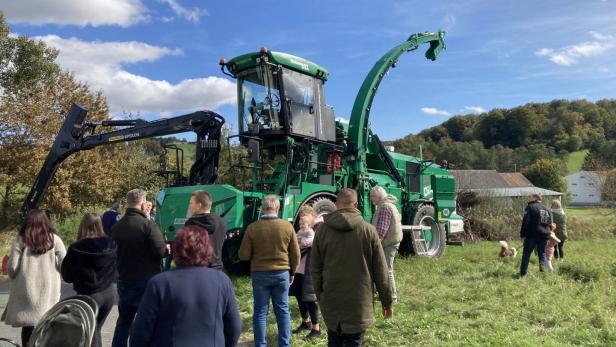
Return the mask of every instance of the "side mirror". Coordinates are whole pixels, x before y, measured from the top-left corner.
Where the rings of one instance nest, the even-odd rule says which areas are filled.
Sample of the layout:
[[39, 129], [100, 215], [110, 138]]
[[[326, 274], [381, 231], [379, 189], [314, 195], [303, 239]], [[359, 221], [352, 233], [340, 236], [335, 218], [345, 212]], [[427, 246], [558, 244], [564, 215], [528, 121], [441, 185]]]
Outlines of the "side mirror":
[[248, 156], [248, 161], [252, 163], [256, 163], [260, 161], [261, 157], [260, 149], [260, 145], [259, 141], [252, 139], [251, 138], [248, 142], [247, 150]]

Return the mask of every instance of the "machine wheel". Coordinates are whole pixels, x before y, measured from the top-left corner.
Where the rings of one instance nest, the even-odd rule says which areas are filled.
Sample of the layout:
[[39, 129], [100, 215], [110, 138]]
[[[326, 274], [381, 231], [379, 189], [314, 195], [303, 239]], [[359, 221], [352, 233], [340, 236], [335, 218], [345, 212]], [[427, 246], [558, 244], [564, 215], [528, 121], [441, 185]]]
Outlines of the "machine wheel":
[[[328, 214], [336, 210], [335, 204], [333, 201], [334, 197], [326, 195], [320, 195], [310, 199], [301, 206], [309, 206], [313, 208], [318, 216]], [[299, 212], [295, 219], [294, 226], [295, 230], [299, 230]]]
[[331, 213], [335, 211], [336, 209], [335, 203], [329, 197], [322, 196], [314, 198], [307, 205], [311, 206], [315, 211], [317, 215], [323, 215]]
[[[444, 253], [446, 245], [446, 236], [444, 228], [436, 222], [434, 217], [435, 211], [433, 206], [425, 204], [419, 206], [413, 219], [413, 225], [418, 225], [430, 227], [431, 230], [422, 232], [425, 240], [425, 248], [422, 241], [417, 241], [415, 237], [410, 237], [413, 253], [420, 256], [430, 258], [439, 257]], [[425, 250], [421, 255], [420, 250]]]

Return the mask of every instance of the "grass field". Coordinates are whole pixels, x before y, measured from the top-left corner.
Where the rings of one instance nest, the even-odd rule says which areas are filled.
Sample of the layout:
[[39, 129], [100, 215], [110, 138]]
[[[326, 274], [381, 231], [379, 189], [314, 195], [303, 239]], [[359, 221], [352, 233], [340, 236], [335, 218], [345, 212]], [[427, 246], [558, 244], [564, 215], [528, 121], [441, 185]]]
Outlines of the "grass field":
[[588, 150], [584, 150], [575, 152], [569, 154], [567, 165], [567, 173], [568, 175], [576, 172], [580, 170], [581, 170], [583, 164], [587, 153], [588, 153]]
[[[565, 244], [566, 259], [563, 263], [555, 262], [555, 273], [539, 273], [536, 256], [531, 261], [528, 277], [517, 279], [520, 257], [510, 261], [497, 260], [498, 244], [485, 242], [461, 247], [450, 247], [441, 259], [399, 258], [395, 264], [400, 301], [395, 307], [395, 318], [387, 323], [377, 314], [377, 323], [366, 332], [365, 345], [370, 346], [599, 346], [616, 345], [616, 239], [597, 241], [572, 241]], [[243, 324], [242, 341], [252, 341], [252, 298], [249, 278], [234, 278]], [[302, 341], [301, 336], [293, 336], [292, 346], [326, 346], [326, 334], [314, 343]], [[271, 311], [268, 326], [269, 344], [276, 345], [275, 320]], [[300, 322], [295, 298], [290, 301], [293, 317], [293, 328]], [[380, 305], [376, 303], [376, 312], [380, 312]]]
[[[380, 305], [376, 303], [377, 323], [366, 332], [365, 345], [371, 346], [616, 346], [616, 237], [616, 216], [611, 209], [567, 209], [569, 234], [574, 241], [567, 241], [565, 248], [568, 257], [564, 263], [555, 262], [556, 273], [538, 273], [536, 257], [531, 262], [529, 275], [522, 279], [516, 279], [520, 258], [509, 261], [500, 261], [496, 256], [498, 249], [497, 242], [484, 242], [458, 247], [450, 246], [440, 259], [398, 258], [395, 265], [400, 302], [395, 306], [395, 318], [385, 323], [380, 317]], [[252, 290], [249, 277], [233, 277], [243, 324], [242, 341], [250, 343], [252, 339]], [[67, 246], [74, 237], [81, 214], [62, 221], [54, 221], [54, 225]], [[314, 343], [302, 341], [301, 336], [293, 336], [292, 346], [326, 346], [326, 338], [325, 334]], [[8, 254], [10, 243], [16, 232], [0, 233], [0, 247], [3, 255]], [[268, 327], [270, 345], [276, 345], [276, 324], [271, 312]], [[292, 327], [298, 326], [300, 320], [296, 302], [293, 297], [290, 302], [293, 318]], [[513, 242], [513, 247], [520, 247], [520, 242]], [[7, 279], [0, 276], [0, 281]]]

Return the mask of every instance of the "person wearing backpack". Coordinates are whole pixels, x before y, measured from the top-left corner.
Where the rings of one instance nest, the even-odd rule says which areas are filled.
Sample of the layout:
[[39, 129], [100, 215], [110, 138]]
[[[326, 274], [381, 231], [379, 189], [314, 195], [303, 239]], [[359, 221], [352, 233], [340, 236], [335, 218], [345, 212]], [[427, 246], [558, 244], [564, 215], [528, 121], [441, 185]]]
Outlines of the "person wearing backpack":
[[534, 194], [529, 197], [522, 222], [520, 236], [523, 242], [523, 253], [520, 268], [520, 277], [526, 276], [531, 255], [533, 250], [537, 250], [540, 266], [540, 271], [543, 271], [542, 266], [546, 264], [546, 246], [551, 233], [549, 226], [552, 224], [552, 214], [541, 202], [541, 194]]

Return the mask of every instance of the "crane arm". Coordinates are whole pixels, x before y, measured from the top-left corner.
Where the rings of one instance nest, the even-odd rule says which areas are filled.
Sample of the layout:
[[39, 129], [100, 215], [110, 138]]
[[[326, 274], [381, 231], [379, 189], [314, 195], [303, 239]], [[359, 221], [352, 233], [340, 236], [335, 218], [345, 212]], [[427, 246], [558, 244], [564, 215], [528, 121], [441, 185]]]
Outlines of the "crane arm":
[[377, 61], [365, 78], [357, 95], [353, 106], [349, 124], [349, 133], [348, 138], [350, 154], [355, 155], [355, 165], [353, 165], [355, 173], [365, 172], [365, 166], [366, 144], [368, 133], [368, 119], [374, 97], [378, 89], [380, 83], [390, 68], [395, 66], [398, 59], [403, 53], [415, 50], [423, 43], [429, 43], [430, 47], [425, 54], [426, 58], [431, 60], [435, 60], [437, 56], [445, 47], [444, 38], [445, 32], [440, 30], [435, 33], [419, 33], [411, 35], [405, 42], [393, 48]]
[[[210, 111], [199, 111], [185, 115], [157, 120], [149, 122], [141, 119], [131, 120], [114, 120], [104, 121], [98, 124], [84, 123], [87, 110], [77, 104], [73, 104], [33, 185], [21, 209], [21, 215], [24, 216], [28, 211], [37, 207], [40, 200], [44, 194], [60, 164], [71, 155], [79, 151], [86, 150], [102, 145], [192, 131], [197, 134], [197, 140], [196, 159], [190, 173], [189, 184], [211, 184], [217, 179], [221, 129], [224, 123], [224, 117]], [[93, 131], [98, 126], [128, 126], [130, 127], [97, 134], [85, 135], [89, 131]]]

